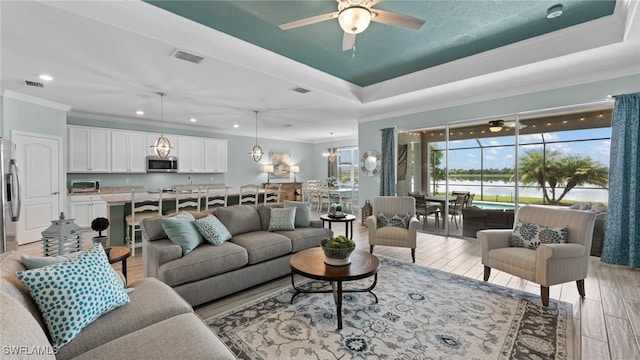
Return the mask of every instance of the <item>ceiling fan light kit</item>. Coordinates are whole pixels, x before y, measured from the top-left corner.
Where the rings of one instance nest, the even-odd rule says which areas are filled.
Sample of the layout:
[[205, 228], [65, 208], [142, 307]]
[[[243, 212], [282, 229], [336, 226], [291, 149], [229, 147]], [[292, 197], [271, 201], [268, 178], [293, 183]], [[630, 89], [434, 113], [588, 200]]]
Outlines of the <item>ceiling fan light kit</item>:
[[489, 128], [490, 132], [499, 132], [502, 130], [504, 123], [504, 121], [502, 120], [495, 120], [489, 122]]
[[352, 34], [358, 34], [364, 31], [368, 27], [372, 17], [371, 11], [365, 7], [359, 6], [352, 6], [344, 9], [338, 14], [338, 19], [340, 26], [344, 32]]

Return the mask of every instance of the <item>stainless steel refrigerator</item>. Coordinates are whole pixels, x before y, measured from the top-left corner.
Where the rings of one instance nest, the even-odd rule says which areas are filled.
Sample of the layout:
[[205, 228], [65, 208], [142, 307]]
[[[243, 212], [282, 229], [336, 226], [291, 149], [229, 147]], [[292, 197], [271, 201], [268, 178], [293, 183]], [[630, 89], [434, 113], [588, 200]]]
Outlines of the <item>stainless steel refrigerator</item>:
[[2, 161], [0, 164], [1, 185], [0, 192], [1, 201], [0, 212], [0, 253], [17, 249], [17, 243], [15, 237], [15, 223], [19, 220], [21, 207], [19, 170], [16, 160], [13, 158], [14, 146], [8, 139], [0, 138], [0, 157]]

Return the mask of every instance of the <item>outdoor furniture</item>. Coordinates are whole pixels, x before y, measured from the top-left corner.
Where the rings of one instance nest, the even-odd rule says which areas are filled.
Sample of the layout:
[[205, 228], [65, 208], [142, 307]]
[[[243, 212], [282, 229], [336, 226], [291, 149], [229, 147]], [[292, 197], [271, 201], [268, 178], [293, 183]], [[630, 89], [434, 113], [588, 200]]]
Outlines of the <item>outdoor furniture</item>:
[[514, 209], [484, 209], [477, 207], [466, 207], [462, 209], [463, 236], [475, 238], [478, 231], [488, 229], [513, 229], [515, 213]]
[[[401, 196], [399, 197], [389, 196], [374, 197], [372, 215], [367, 218], [366, 222], [368, 229], [370, 251], [372, 254], [375, 245], [393, 246], [411, 248], [412, 261], [415, 263], [415, 254], [417, 231], [420, 223], [416, 216], [415, 198], [408, 196]], [[378, 227], [378, 215], [381, 213], [390, 216], [409, 213], [410, 217], [409, 223], [407, 228], [392, 226]]]
[[456, 228], [456, 229], [460, 228], [458, 226], [458, 218], [460, 218], [461, 220], [462, 214], [462, 210], [466, 200], [468, 193], [466, 194], [458, 194], [456, 195], [456, 199], [454, 205], [450, 205], [449, 208], [449, 213], [451, 216], [450, 221], [455, 220]]
[[522, 206], [516, 214], [516, 221], [533, 224], [541, 225], [552, 228], [560, 228], [566, 226], [568, 230], [567, 243], [540, 244], [535, 250], [525, 247], [514, 247], [508, 245], [513, 229], [481, 230], [477, 234], [481, 244], [482, 254], [482, 263], [484, 267], [484, 281], [488, 281], [492, 267], [540, 285], [542, 305], [549, 306], [549, 286], [576, 280], [579, 295], [585, 297], [584, 280], [587, 274], [595, 217], [593, 213], [552, 208], [541, 206]]
[[441, 207], [438, 205], [427, 204], [426, 200], [424, 195], [410, 191], [409, 196], [414, 197], [416, 201], [416, 215], [420, 221], [420, 216], [422, 216], [422, 225], [424, 229], [427, 223], [427, 216], [434, 214], [435, 219], [435, 226], [438, 227], [439, 225], [439, 219], [441, 211]]

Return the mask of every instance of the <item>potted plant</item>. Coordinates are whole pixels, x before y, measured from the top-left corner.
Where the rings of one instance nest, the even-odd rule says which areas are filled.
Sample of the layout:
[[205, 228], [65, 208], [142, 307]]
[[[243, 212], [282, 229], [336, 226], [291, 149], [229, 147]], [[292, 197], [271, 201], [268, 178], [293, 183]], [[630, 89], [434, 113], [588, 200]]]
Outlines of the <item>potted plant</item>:
[[96, 217], [91, 223], [91, 227], [93, 230], [98, 232], [98, 236], [92, 238], [94, 244], [100, 243], [107, 252], [107, 236], [102, 236], [102, 231], [104, 231], [108, 228], [109, 224], [109, 219], [102, 217]]

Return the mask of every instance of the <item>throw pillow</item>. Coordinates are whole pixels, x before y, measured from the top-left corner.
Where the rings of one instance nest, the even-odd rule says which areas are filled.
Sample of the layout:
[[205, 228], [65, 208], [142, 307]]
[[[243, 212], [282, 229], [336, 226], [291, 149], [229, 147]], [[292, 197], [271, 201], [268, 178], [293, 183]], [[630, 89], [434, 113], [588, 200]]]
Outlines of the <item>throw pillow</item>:
[[186, 255], [203, 242], [203, 238], [194, 225], [195, 219], [193, 215], [187, 212], [181, 212], [174, 216], [162, 218], [162, 226], [170, 240], [174, 243], [181, 246], [182, 248], [183, 255]]
[[102, 315], [129, 302], [129, 297], [124, 291], [115, 271], [111, 267], [102, 246], [96, 245], [74, 259], [32, 270], [19, 271], [15, 274], [28, 288], [34, 300], [38, 305], [48, 329], [55, 349], [59, 349], [70, 341], [85, 327]]
[[[22, 255], [21, 259], [23, 263], [28, 270], [33, 269], [40, 268], [51, 265], [59, 263], [76, 258], [80, 255], [84, 253], [84, 251], [79, 251], [81, 252], [76, 252], [65, 255], [54, 256], [40, 257], [34, 257], [27, 255]], [[120, 281], [122, 286], [127, 294], [135, 290], [135, 288], [126, 288], [126, 280], [123, 274], [112, 269], [117, 276]]]
[[212, 215], [209, 215], [203, 218], [195, 220], [195, 226], [202, 236], [210, 243], [214, 245], [222, 245], [226, 241], [231, 239], [233, 237], [229, 231], [219, 219]]
[[379, 228], [387, 226], [391, 226], [403, 228], [408, 228], [411, 217], [410, 213], [400, 214], [394, 214], [390, 216], [386, 215], [382, 212], [380, 212], [377, 217], [377, 228]]
[[296, 207], [291, 207], [289, 208], [271, 208], [270, 221], [269, 226], [267, 231], [290, 230], [295, 230], [295, 221]]
[[309, 227], [311, 219], [311, 203], [307, 202], [290, 201], [286, 200], [284, 203], [285, 208], [296, 207], [295, 222], [295, 227]]
[[524, 247], [535, 250], [539, 246], [542, 244], [566, 243], [568, 236], [568, 231], [567, 226], [560, 228], [552, 228], [541, 225], [522, 222], [518, 220], [509, 241], [509, 245], [513, 247]]

